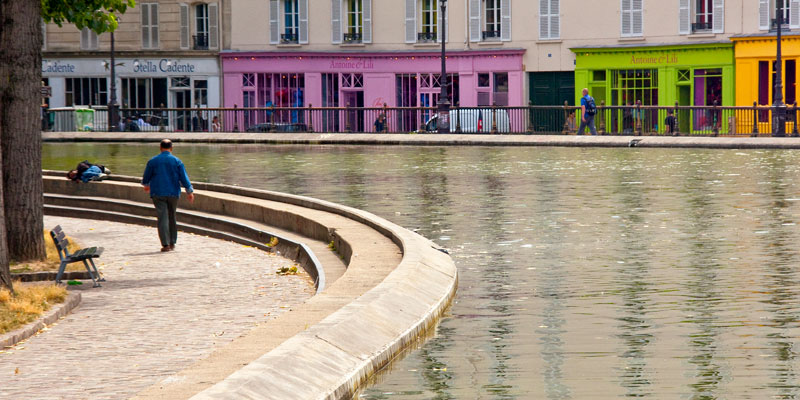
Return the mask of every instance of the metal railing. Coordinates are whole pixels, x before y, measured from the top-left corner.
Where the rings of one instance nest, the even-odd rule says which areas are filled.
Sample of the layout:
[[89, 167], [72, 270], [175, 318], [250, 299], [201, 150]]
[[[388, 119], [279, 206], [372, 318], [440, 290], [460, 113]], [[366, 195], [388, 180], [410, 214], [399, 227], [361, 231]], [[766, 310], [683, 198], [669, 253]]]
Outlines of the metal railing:
[[418, 35], [417, 41], [420, 43], [426, 43], [435, 42], [439, 39], [436, 32], [419, 32]]
[[346, 43], [361, 43], [362, 41], [362, 33], [344, 33], [343, 36], [343, 42]]
[[295, 44], [299, 43], [299, 35], [296, 31], [291, 33], [287, 33], [281, 34], [281, 36], [280, 40], [281, 44]]
[[707, 32], [711, 32], [713, 30], [713, 26], [712, 22], [697, 22], [691, 24], [691, 28], [693, 33]]
[[197, 34], [199, 35], [194, 35], [192, 36], [193, 40], [193, 49], [196, 50], [208, 50], [209, 48], [209, 44], [208, 35], [204, 34]]
[[489, 31], [482, 31], [482, 40], [497, 40], [501, 38], [501, 32], [498, 30], [491, 30]]
[[[120, 110], [120, 123], [114, 131], [185, 132], [265, 132], [388, 133], [432, 133], [436, 131], [437, 110], [432, 107], [310, 107], [231, 108], [147, 108], [125, 108]], [[601, 135], [754, 136], [769, 136], [772, 130], [772, 107], [754, 105], [750, 107], [700, 106], [645, 106], [641, 105], [607, 106], [600, 102], [594, 120], [597, 132]], [[475, 134], [544, 134], [575, 135], [580, 125], [580, 107], [566, 105], [560, 106], [539, 106], [507, 107], [503, 106], [455, 107], [450, 112], [451, 133]], [[54, 131], [108, 130], [107, 111], [99, 110], [94, 115], [94, 120], [86, 122], [87, 115], [71, 110], [53, 110], [44, 115], [43, 128]], [[797, 136], [797, 104], [786, 107], [786, 136]]]

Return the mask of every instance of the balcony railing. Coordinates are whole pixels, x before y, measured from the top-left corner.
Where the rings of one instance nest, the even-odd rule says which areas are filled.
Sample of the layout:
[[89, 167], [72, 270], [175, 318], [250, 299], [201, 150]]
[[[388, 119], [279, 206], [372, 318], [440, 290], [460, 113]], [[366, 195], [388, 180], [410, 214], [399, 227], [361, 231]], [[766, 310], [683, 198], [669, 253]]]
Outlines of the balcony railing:
[[343, 36], [343, 42], [346, 43], [362, 43], [362, 33], [344, 33]]
[[437, 33], [435, 32], [420, 32], [419, 34], [418, 32], [418, 37], [417, 41], [421, 43], [428, 43], [437, 41], [438, 37]]
[[196, 50], [208, 50], [209, 46], [208, 35], [204, 34], [197, 34], [199, 35], [194, 35], [192, 36], [193, 40], [193, 49]]
[[498, 30], [492, 30], [490, 31], [483, 31], [482, 34], [482, 39], [485, 40], [497, 40], [501, 39], [501, 32]]
[[299, 36], [297, 32], [293, 32], [295, 33], [289, 33], [281, 34], [281, 44], [295, 44], [299, 43]]
[[692, 23], [692, 33], [697, 33], [710, 32], [713, 30], [713, 26], [712, 22], [695, 22], [697, 23]]
[[[789, 31], [790, 29], [790, 24], [788, 19], [783, 19], [781, 29], [783, 31]], [[778, 24], [777, 19], [771, 19], [770, 30], [770, 31], [774, 32], [778, 30], [777, 29]]]

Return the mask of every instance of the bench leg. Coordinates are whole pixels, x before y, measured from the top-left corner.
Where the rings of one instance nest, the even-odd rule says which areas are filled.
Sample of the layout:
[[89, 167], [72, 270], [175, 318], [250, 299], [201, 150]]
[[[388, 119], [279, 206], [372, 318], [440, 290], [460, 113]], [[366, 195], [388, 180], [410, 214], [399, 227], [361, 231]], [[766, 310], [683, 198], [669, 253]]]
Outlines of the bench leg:
[[99, 273], [99, 272], [94, 262], [93, 263], [93, 259], [90, 259], [88, 260], [94, 270], [94, 273], [96, 278], [98, 282], [102, 282], [106, 281], [105, 278], [100, 276]]
[[57, 274], [56, 279], [56, 283], [61, 283], [61, 279], [63, 275], [67, 263], [63, 261], [61, 261]]
[[88, 260], [83, 260], [85, 267], [89, 273], [90, 276], [93, 282], [93, 287], [99, 287], [101, 286], [97, 281], [95, 277], [94, 273], [91, 269], [89, 263], [86, 261]]

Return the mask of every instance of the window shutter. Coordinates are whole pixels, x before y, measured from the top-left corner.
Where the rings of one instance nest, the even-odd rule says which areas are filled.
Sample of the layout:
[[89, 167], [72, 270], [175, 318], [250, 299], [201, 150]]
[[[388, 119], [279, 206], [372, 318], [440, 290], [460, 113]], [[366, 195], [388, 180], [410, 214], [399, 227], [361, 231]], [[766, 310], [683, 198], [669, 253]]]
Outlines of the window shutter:
[[416, 43], [417, 39], [416, 10], [416, 5], [418, 0], [405, 0], [405, 43]]
[[47, 46], [47, 30], [46, 28], [47, 24], [43, 21], [45, 20], [41, 19], [40, 23], [41, 25], [42, 39], [42, 50], [45, 50]]
[[724, 33], [724, 0], [714, 0], [713, 5], [713, 33]]
[[84, 50], [89, 49], [90, 43], [89, 33], [89, 29], [84, 27], [81, 31], [81, 49]]
[[362, 19], [363, 23], [362, 32], [362, 43], [372, 43], [372, 31], [371, 10], [372, 0], [362, 0], [362, 9], [363, 15]]
[[151, 48], [150, 33], [150, 4], [141, 4], [141, 24], [142, 44], [142, 48]]
[[560, 38], [560, 0], [550, 0], [550, 39], [556, 39]]
[[679, 0], [679, 34], [685, 35], [691, 33], [691, 19], [690, 0]]
[[159, 3], [151, 3], [150, 5], [151, 17], [150, 15], [151, 31], [150, 36], [151, 44], [151, 48], [159, 48], [159, 14], [158, 16], [159, 8]]
[[331, 25], [332, 43], [337, 44], [342, 43], [342, 0], [331, 0], [332, 9], [331, 12]]
[[90, 44], [90, 49], [96, 49], [98, 48], [99, 36], [95, 31], [89, 30]]
[[218, 48], [219, 35], [218, 10], [218, 3], [208, 3], [208, 18], [209, 24], [208, 28], [209, 36], [209, 40], [208, 44], [209, 48]]
[[481, 0], [469, 0], [469, 36], [471, 42], [481, 42]]
[[181, 3], [180, 6], [180, 47], [183, 49], [188, 49], [190, 40], [189, 35], [189, 5]]
[[631, 36], [632, 32], [632, 17], [631, 0], [621, 0], [621, 30], [622, 36]]
[[539, 22], [540, 26], [539, 25], [540, 30], [539, 37], [541, 39], [550, 39], [550, 25], [549, 23], [550, 19], [549, 14], [549, 10], [550, 0], [540, 0]]
[[643, 35], [643, 0], [632, 0], [632, 34], [635, 36], [639, 36]]
[[790, 4], [790, 28], [795, 29], [800, 27], [800, 0], [792, 0]]
[[769, 12], [769, 0], [759, 0], [759, 30], [769, 30], [770, 21], [769, 20], [770, 13]]
[[299, 0], [299, 43], [303, 44], [307, 44], [309, 41], [309, 27], [308, 20], [309, 16], [308, 1], [310, 0]]
[[511, 41], [511, 0], [501, 0], [501, 41]]
[[269, 5], [269, 33], [270, 35], [269, 40], [270, 44], [279, 44], [279, 0], [270, 0]]

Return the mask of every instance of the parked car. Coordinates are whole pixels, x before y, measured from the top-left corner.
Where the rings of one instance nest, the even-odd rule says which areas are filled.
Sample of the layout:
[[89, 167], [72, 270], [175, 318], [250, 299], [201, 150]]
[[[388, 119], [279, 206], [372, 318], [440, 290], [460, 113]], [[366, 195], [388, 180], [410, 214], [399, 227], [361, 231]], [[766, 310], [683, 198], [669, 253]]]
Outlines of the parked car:
[[[462, 108], [458, 109], [450, 110], [450, 132], [456, 132], [457, 125], [460, 124], [462, 133], [492, 133], [493, 116], [497, 116], [497, 133], [506, 133], [510, 132], [510, 122], [507, 110], [503, 109], [473, 108]], [[426, 123], [426, 131], [431, 132], [437, 132], [437, 127], [438, 115], [433, 115]]]

